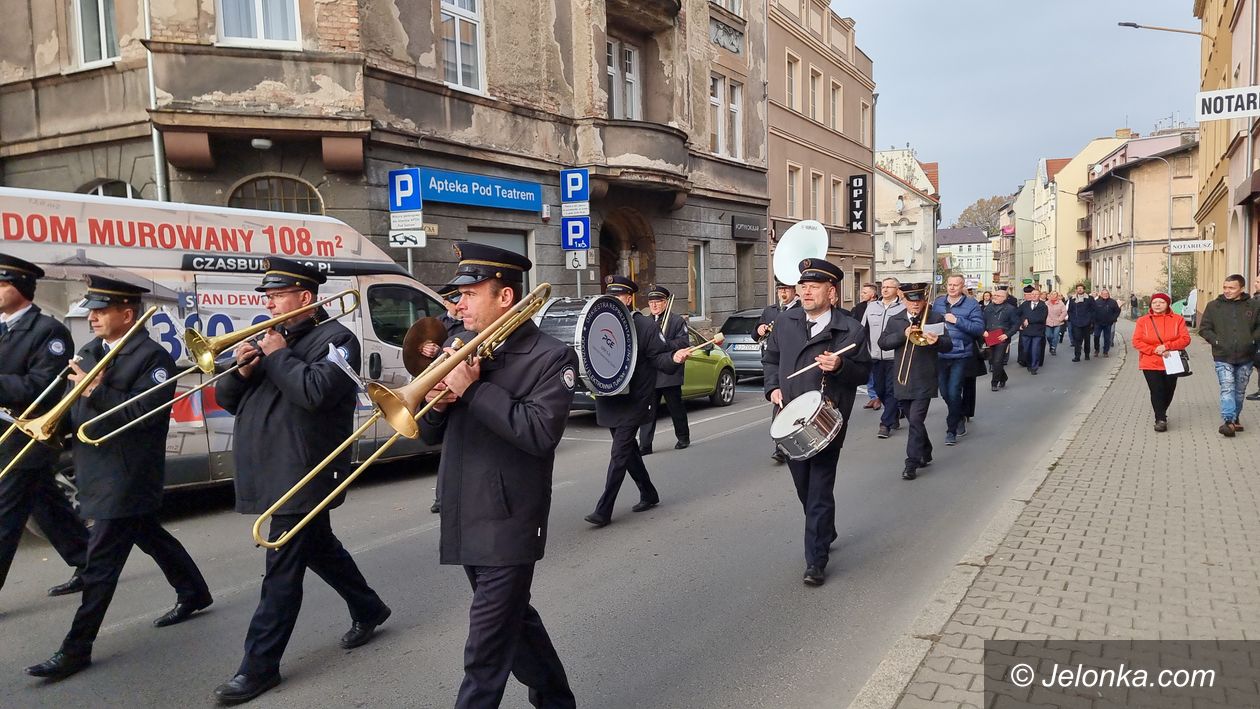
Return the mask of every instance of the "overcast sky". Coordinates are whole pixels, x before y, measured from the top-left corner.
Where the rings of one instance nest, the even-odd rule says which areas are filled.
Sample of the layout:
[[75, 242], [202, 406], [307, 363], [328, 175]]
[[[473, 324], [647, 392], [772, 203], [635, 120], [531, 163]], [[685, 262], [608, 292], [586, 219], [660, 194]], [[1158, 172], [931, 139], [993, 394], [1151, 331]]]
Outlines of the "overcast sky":
[[1119, 21], [1199, 30], [1190, 0], [833, 0], [832, 7], [842, 16], [855, 18], [857, 45], [872, 58], [877, 89], [876, 149], [913, 146], [922, 162], [940, 162], [943, 226], [950, 225], [960, 211], [980, 197], [1012, 193], [1023, 180], [1034, 177], [1038, 158], [1073, 157], [1091, 138], [1107, 136], [1125, 125], [1144, 135], [1168, 125], [1172, 113], [1187, 125], [1194, 122], [1194, 95], [1198, 89], [1200, 38], [1189, 35], [1117, 27]]

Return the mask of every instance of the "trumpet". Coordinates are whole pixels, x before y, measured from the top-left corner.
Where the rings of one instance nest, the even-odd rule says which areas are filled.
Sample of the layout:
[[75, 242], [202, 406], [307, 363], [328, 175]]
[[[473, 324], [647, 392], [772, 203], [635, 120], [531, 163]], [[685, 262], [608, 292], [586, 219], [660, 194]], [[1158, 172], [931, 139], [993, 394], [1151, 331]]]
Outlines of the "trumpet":
[[194, 365], [82, 424], [76, 434], [78, 440], [89, 445], [98, 446], [133, 428], [143, 422], [171, 408], [241, 368], [242, 364], [236, 364], [217, 374], [186, 392], [132, 420], [115, 430], [97, 437], [90, 436], [88, 429], [116, 413], [189, 375], [200, 373], [214, 375], [218, 355], [244, 344], [258, 342], [266, 331], [297, 316], [314, 311], [334, 301], [338, 302], [342, 312], [324, 322], [334, 321], [353, 313], [359, 307], [359, 293], [352, 288], [329, 297], [232, 333], [209, 338], [192, 328], [186, 330], [183, 338]]
[[[537, 313], [550, 295], [550, 283], [542, 283], [466, 344], [457, 339], [453, 342], [455, 353], [443, 352], [409, 384], [392, 390], [377, 383], [367, 384], [369, 394], [378, 409], [344, 441], [255, 520], [251, 531], [256, 545], [271, 549], [278, 549], [289, 541], [348, 488], [351, 483], [404, 436], [413, 439], [419, 436], [418, 421], [443, 398], [439, 396], [421, 407], [419, 402], [462, 362], [474, 356], [492, 359], [494, 353], [515, 330]], [[322, 472], [341, 454], [363, 436], [382, 418], [396, 431], [301, 520], [273, 541], [262, 535], [262, 525], [296, 494]]]
[[[158, 311], [157, 306], [152, 306], [131, 326], [123, 336], [79, 381], [65, 396], [47, 412], [41, 416], [33, 418], [19, 417], [0, 439], [1, 443], [14, 432], [20, 432], [32, 438], [0, 473], [0, 478], [15, 468], [20, 459], [36, 444], [46, 442], [54, 437], [62, 421], [74, 404], [108, 365], [122, 350], [124, 345], [132, 338], [142, 331], [147, 323]], [[27, 409], [27, 414], [32, 414], [36, 403]]]

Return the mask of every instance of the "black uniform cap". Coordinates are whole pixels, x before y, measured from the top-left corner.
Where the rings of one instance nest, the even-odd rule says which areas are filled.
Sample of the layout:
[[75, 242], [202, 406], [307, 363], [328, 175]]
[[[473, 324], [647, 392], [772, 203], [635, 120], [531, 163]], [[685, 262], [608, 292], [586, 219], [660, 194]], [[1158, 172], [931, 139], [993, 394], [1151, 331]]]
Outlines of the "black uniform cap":
[[455, 277], [443, 288], [443, 292], [493, 279], [503, 280], [511, 284], [521, 284], [524, 279], [524, 273], [532, 268], [532, 261], [523, 255], [499, 247], [472, 242], [457, 242], [454, 247], [456, 255], [459, 260]]
[[1010, 286], [1006, 285], [1000, 285], [996, 287], [996, 290], [1003, 291], [1008, 291]]
[[316, 292], [319, 286], [327, 281], [326, 276], [316, 268], [288, 259], [277, 257], [271, 257], [263, 260], [265, 272], [262, 284], [254, 290], [261, 292], [274, 289], [295, 287]]
[[0, 254], [0, 281], [11, 282], [25, 280], [33, 281], [43, 277], [45, 273], [41, 268], [32, 263], [16, 257]]
[[647, 295], [647, 300], [664, 300], [671, 297], [671, 292], [666, 288], [655, 284], [650, 286]]
[[140, 305], [142, 294], [150, 292], [148, 289], [122, 281], [93, 275], [88, 275], [88, 285], [84, 307], [90, 310], [102, 309], [114, 305]]
[[843, 279], [844, 273], [839, 267], [823, 259], [808, 258], [800, 261], [798, 268], [801, 272], [799, 282], [824, 282], [837, 283]]
[[1030, 293], [1034, 291], [1036, 287], [1030, 284], [1031, 285], [1026, 285], [1023, 289], [1024, 294], [1025, 293]]
[[790, 284], [786, 284], [780, 281], [776, 277], [775, 282], [775, 289], [786, 288], [795, 288], [795, 285]]
[[927, 282], [916, 282], [912, 283], [905, 283], [901, 285], [901, 289], [904, 296], [907, 301], [918, 302], [926, 299], [928, 286]]
[[610, 275], [605, 278], [605, 293], [614, 295], [621, 294], [633, 294], [638, 292], [639, 288], [637, 284], [628, 277], [616, 275]]

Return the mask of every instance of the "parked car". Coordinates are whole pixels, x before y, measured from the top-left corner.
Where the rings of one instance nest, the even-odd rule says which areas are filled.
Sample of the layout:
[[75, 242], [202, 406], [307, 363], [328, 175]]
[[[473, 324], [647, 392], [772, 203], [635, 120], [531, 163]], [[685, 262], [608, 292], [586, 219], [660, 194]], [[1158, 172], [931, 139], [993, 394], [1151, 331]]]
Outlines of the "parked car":
[[[683, 390], [683, 400], [708, 397], [712, 404], [719, 406], [729, 406], [734, 400], [736, 373], [731, 359], [723, 349], [710, 344], [694, 353], [685, 364]], [[577, 322], [583, 308], [592, 297], [585, 298], [553, 297], [546, 302], [534, 318], [542, 331], [555, 337], [570, 346], [574, 345]], [[574, 410], [594, 410], [594, 397], [579, 377], [573, 405]], [[694, 346], [706, 341], [705, 337], [688, 326], [690, 343]]]
[[725, 337], [723, 348], [731, 358], [737, 376], [760, 377], [764, 373], [761, 360], [762, 350], [761, 344], [755, 341], [754, 334], [762, 312], [762, 309], [746, 309], [730, 315], [722, 326], [721, 331]]

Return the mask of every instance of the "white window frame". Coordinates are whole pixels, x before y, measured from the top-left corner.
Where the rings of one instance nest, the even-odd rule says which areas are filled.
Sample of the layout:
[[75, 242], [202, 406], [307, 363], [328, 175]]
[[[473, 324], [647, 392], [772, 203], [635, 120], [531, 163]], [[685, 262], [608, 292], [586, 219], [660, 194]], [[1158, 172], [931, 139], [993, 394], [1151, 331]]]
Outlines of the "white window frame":
[[[476, 29], [478, 87], [471, 87], [459, 82], [446, 81], [444, 65], [442, 68], [444, 84], [449, 88], [479, 95], [487, 95], [486, 86], [486, 47], [482, 9], [485, 0], [476, 0], [477, 11], [471, 12], [447, 0], [442, 0], [440, 8], [437, 43], [442, 45], [442, 14], [448, 14], [455, 18], [456, 55], [455, 64], [459, 74], [462, 65], [459, 54], [459, 27], [461, 23], [472, 24]], [[441, 60], [445, 62], [445, 56]]]
[[[117, 62], [120, 57], [120, 50], [116, 45], [113, 49], [114, 54], [109, 56], [109, 48], [106, 44], [107, 30], [104, 8], [105, 3], [113, 4], [114, 0], [74, 0], [71, 10], [73, 15], [74, 30], [76, 39], [75, 48], [78, 67], [82, 69], [87, 69], [111, 65]], [[101, 42], [100, 50], [102, 57], [98, 59], [89, 61], [85, 58], [84, 35], [82, 28], [82, 7], [83, 3], [95, 3], [97, 9], [98, 29]], [[118, 41], [116, 27], [114, 27], [115, 45]], [[115, 21], [117, 9], [114, 5]]]
[[860, 138], [862, 145], [870, 146], [872, 141], [871, 134], [872, 125], [873, 117], [872, 119], [871, 105], [862, 100], [859, 120], [860, 126]]
[[803, 187], [800, 183], [800, 178], [804, 176], [801, 166], [790, 162], [787, 165], [787, 177], [786, 181], [787, 197], [787, 216], [791, 218], [800, 218], [801, 195], [800, 192]]
[[723, 8], [736, 16], [743, 17], [742, 12], [742, 0], [710, 0], [715, 4]]
[[[710, 81], [709, 104], [710, 108], [709, 112], [710, 120], [713, 124], [710, 128], [710, 151], [716, 154], [726, 154], [725, 114], [723, 106], [727, 83], [725, 77], [719, 74], [711, 74]], [[713, 140], [716, 135], [716, 146]]]
[[295, 40], [279, 40], [267, 39], [263, 37], [263, 23], [262, 0], [252, 0], [255, 7], [256, 37], [230, 37], [226, 35], [223, 22], [225, 14], [222, 0], [215, 0], [216, 10], [216, 24], [217, 46], [228, 46], [300, 51], [302, 47], [302, 29], [298, 0], [291, 0], [290, 4], [294, 20]]
[[732, 80], [726, 80], [726, 93], [727, 109], [723, 117], [726, 122], [727, 132], [727, 145], [726, 156], [736, 159], [743, 159], [743, 138], [744, 134], [742, 118], [743, 84]]
[[788, 50], [786, 55], [785, 72], [787, 74], [785, 98], [788, 108], [794, 111], [800, 112], [801, 89], [800, 85], [801, 77], [801, 58]]
[[833, 80], [830, 85], [829, 107], [830, 111], [830, 117], [829, 128], [836, 132], [843, 133], [843, 84]]
[[107, 180], [96, 185], [86, 192], [87, 194], [99, 196], [112, 196], [105, 193], [105, 188], [110, 185], [117, 184], [121, 184], [125, 186], [125, 198], [139, 198], [140, 194], [132, 187], [130, 183], [119, 180]]
[[810, 218], [821, 223], [824, 219], [824, 199], [823, 185], [824, 173], [812, 170], [810, 172]]
[[843, 224], [842, 217], [843, 212], [842, 207], [845, 198], [844, 191], [844, 181], [833, 176], [831, 180], [831, 223], [835, 226], [840, 226]]
[[[623, 120], [642, 120], [642, 103], [641, 48], [636, 44], [610, 36], [606, 42], [606, 73], [611, 79], [613, 94], [610, 98], [609, 118]], [[622, 67], [625, 51], [631, 52], [631, 73], [627, 76]], [[631, 99], [628, 111], [625, 104], [627, 98]], [[607, 61], [610, 48], [613, 62]]]
[[694, 284], [695, 295], [695, 303], [690, 303], [693, 309], [691, 316], [695, 318], [707, 318], [707, 301], [708, 291], [706, 282], [708, 253], [709, 245], [706, 241], [690, 241], [688, 245], [688, 262], [692, 253], [697, 253], [697, 263], [693, 274], [689, 262], [688, 267], [689, 292]]
[[808, 115], [810, 119], [822, 123], [821, 118], [819, 116], [821, 93], [823, 74], [811, 64], [808, 83], [809, 101], [809, 111]]

